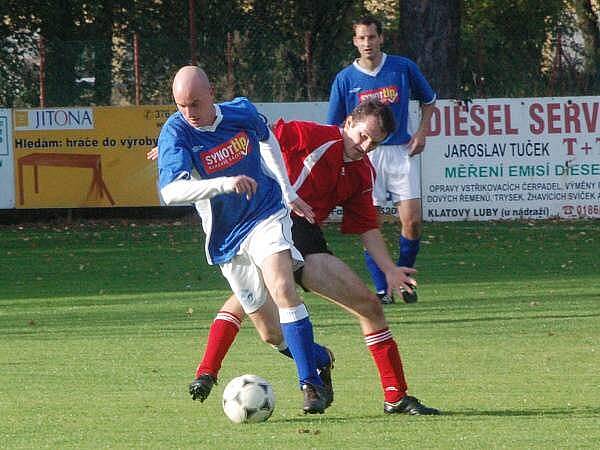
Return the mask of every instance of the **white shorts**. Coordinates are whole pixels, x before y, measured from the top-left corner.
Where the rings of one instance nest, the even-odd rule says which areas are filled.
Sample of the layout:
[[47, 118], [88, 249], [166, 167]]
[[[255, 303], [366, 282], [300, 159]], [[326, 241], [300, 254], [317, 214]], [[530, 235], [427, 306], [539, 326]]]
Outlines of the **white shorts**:
[[412, 156], [408, 156], [408, 144], [403, 145], [384, 145], [380, 146], [368, 154], [370, 160], [376, 171], [376, 178], [373, 191], [373, 202], [375, 206], [385, 206], [390, 200], [388, 192], [391, 197], [391, 201], [395, 204], [401, 201], [410, 199], [421, 198], [421, 183], [420, 179], [421, 163], [421, 159], [420, 155]]
[[299, 251], [294, 247], [291, 232], [292, 223], [288, 211], [284, 208], [257, 225], [242, 243], [237, 255], [230, 261], [219, 266], [234, 293], [238, 298], [245, 312], [250, 313], [257, 311], [267, 301], [269, 294], [264, 282], [261, 271], [262, 263], [266, 257], [285, 250], [290, 250], [292, 258], [292, 266], [294, 270], [303, 265], [303, 258]]

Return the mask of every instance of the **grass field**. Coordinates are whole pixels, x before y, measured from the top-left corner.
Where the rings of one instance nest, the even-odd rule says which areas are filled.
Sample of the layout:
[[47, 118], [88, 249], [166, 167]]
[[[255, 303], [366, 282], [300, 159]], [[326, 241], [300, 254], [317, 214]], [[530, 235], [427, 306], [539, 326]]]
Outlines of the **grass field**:
[[[333, 374], [337, 400], [323, 416], [303, 416], [292, 363], [260, 342], [251, 326], [246, 322], [223, 365], [219, 384], [205, 403], [192, 402], [187, 392], [212, 318], [229, 291], [218, 271], [205, 265], [202, 235], [193, 219], [176, 222], [89, 222], [66, 225], [0, 226], [0, 448], [180, 448], [184, 449], [347, 448], [599, 448], [600, 437], [600, 221], [556, 222], [427, 224], [419, 260], [419, 304], [386, 306], [386, 313], [402, 354], [411, 393], [445, 413], [438, 417], [385, 416], [376, 372], [355, 320], [311, 294], [304, 296], [311, 309], [317, 339], [333, 349], [338, 360]], [[273, 383], [277, 398], [276, 410], [268, 423], [233, 426], [221, 412], [220, 397], [226, 381], [242, 373], [257, 373]], [[359, 241], [327, 229], [332, 249], [364, 275]], [[384, 231], [390, 239], [396, 234], [389, 224]]]

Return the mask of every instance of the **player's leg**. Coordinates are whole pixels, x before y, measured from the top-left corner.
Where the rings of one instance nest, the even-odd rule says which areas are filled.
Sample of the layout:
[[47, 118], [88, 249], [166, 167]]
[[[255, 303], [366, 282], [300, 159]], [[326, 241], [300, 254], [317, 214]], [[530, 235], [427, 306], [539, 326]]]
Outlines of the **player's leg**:
[[[395, 150], [397, 146], [381, 146], [368, 154], [368, 155], [377, 175], [374, 181], [373, 190], [373, 202], [376, 207], [383, 207], [388, 204], [389, 188], [389, 180], [397, 176], [397, 171], [403, 174], [406, 170], [406, 163], [402, 164], [396, 164], [393, 157]], [[365, 265], [374, 285], [377, 296], [382, 304], [389, 304], [394, 303], [393, 295], [387, 295], [388, 286], [385, 275], [365, 248], [364, 255]], [[383, 218], [380, 214], [379, 219], [381, 225]]]
[[[250, 314], [249, 316], [253, 323], [262, 340], [287, 357], [293, 359], [292, 354], [282, 332], [281, 327], [273, 328], [266, 326], [267, 322], [264, 320], [255, 320], [256, 315]], [[332, 366], [333, 360], [332, 352], [328, 349], [314, 342], [314, 350], [317, 367], [319, 372]], [[268, 302], [273, 311], [271, 312], [278, 317], [279, 312], [275, 302]], [[277, 323], [280, 323], [280, 319], [276, 319]], [[323, 379], [322, 374], [319, 378]], [[231, 297], [237, 301], [234, 296]]]
[[262, 260], [261, 269], [265, 284], [278, 308], [282, 332], [296, 365], [300, 385], [305, 395], [304, 411], [308, 413], [322, 413], [329, 403], [325, 392], [323, 383], [317, 371], [318, 366], [315, 354], [318, 348], [314, 342], [313, 328], [310, 320], [308, 311], [296, 291], [292, 271], [292, 259], [288, 250], [270, 255]]
[[[323, 387], [323, 383], [317, 371], [318, 353], [324, 353], [323, 358], [330, 358], [324, 348], [315, 344], [312, 325], [307, 309], [296, 291], [292, 269], [304, 263], [302, 257], [292, 243], [291, 220], [286, 210], [279, 213], [264, 221], [255, 228], [247, 240], [247, 251], [256, 266], [260, 268], [263, 284], [278, 307], [282, 333], [295, 362], [301, 387], [304, 393], [305, 402], [304, 409], [306, 413], [321, 412], [330, 403], [328, 394]], [[245, 311], [249, 313], [248, 309], [244, 306]], [[241, 293], [236, 292], [239, 298]], [[243, 306], [244, 301], [240, 298]]]
[[200, 400], [202, 403], [208, 396], [213, 386], [217, 381], [218, 375], [222, 362], [235, 339], [239, 331], [240, 326], [245, 314], [239, 302], [233, 294], [223, 305], [215, 317], [209, 331], [202, 359], [197, 368], [194, 381], [189, 386], [189, 391], [193, 400]]
[[401, 227], [401, 233], [398, 244], [399, 246], [399, 257], [397, 265], [407, 267], [414, 267], [416, 258], [420, 248], [420, 240], [422, 232], [422, 219], [421, 200], [418, 198], [401, 201], [396, 206]]
[[[399, 256], [397, 265], [407, 267], [413, 267], [419, 250], [422, 224], [420, 175], [421, 165], [420, 155], [409, 157], [406, 145], [398, 146], [382, 146], [383, 155], [371, 160], [377, 164], [375, 168], [380, 180], [375, 182], [373, 198], [376, 205], [382, 206], [384, 199], [389, 197], [397, 209], [401, 228], [401, 232], [398, 241], [398, 252]], [[418, 298], [415, 289], [413, 293], [401, 292], [404, 303], [415, 303]], [[376, 266], [375, 262], [366, 258], [367, 266], [372, 274], [376, 272], [378, 277], [385, 278]], [[376, 286], [377, 292], [383, 303], [382, 287], [388, 288], [384, 280]]]
[[338, 258], [332, 255], [320, 253], [306, 256], [306, 263], [302, 273], [302, 283], [305, 288], [331, 301], [355, 316], [358, 320], [367, 346], [378, 369], [386, 401], [395, 402], [399, 400], [406, 394], [407, 386], [399, 352], [385, 318], [382, 306], [375, 295], [371, 292], [354, 271]]
[[305, 255], [305, 265], [302, 270], [302, 286], [308, 290], [318, 294], [336, 304], [355, 316], [358, 320], [363, 334], [368, 334], [387, 326], [383, 310], [376, 297], [353, 270], [337, 257], [326, 253]]
[[[244, 316], [244, 312], [237, 297], [231, 296], [225, 303], [218, 314], [210, 329], [205, 352], [196, 374], [196, 378], [190, 387], [190, 392], [194, 398], [195, 385], [200, 384], [198, 397], [202, 400], [206, 398], [215, 381], [221, 364], [239, 329], [239, 323]], [[292, 358], [292, 354], [281, 332], [281, 328], [274, 329], [269, 321], [263, 319], [261, 313], [251, 315], [253, 322], [263, 341], [270, 343], [284, 355]], [[314, 351], [319, 374], [328, 394], [327, 406], [333, 401], [333, 389], [331, 377], [331, 371], [334, 359], [332, 351], [315, 343]], [[232, 286], [236, 286], [240, 277], [244, 279], [255, 278], [260, 282], [252, 289], [262, 291], [262, 275], [253, 267], [248, 265], [246, 274], [239, 273], [229, 281]], [[250, 257], [240, 258], [236, 260], [235, 271], [240, 272]], [[316, 241], [311, 234], [308, 238], [308, 242], [314, 246]], [[294, 226], [294, 236], [296, 236], [296, 230], [303, 230], [301, 222], [298, 227]], [[255, 251], [256, 257], [260, 259], [264, 257], [259, 251]], [[261, 249], [268, 249], [271, 244], [267, 242]], [[326, 248], [325, 241], [321, 234], [321, 244]], [[231, 274], [223, 272], [229, 280]], [[227, 265], [223, 267], [228, 271], [231, 266]], [[268, 291], [262, 295], [269, 296]], [[275, 308], [272, 301], [269, 305]], [[267, 232], [262, 236], [270, 236]]]
[[[238, 333], [245, 314], [239, 301], [235, 295], [230, 295], [215, 317], [209, 331], [202, 359], [197, 368], [194, 381], [189, 385], [189, 391], [193, 400], [199, 400], [203, 402], [209, 395], [218, 378], [218, 374], [226, 354], [233, 343]], [[285, 356], [292, 358], [291, 354], [281, 332], [280, 326], [271, 328], [265, 324], [271, 323], [259, 318], [252, 321], [263, 341], [271, 345]], [[329, 372], [333, 362], [333, 355], [328, 349], [320, 347], [316, 354], [320, 377], [327, 385], [331, 386], [331, 376]], [[273, 302], [269, 302], [272, 316], [278, 317], [277, 308]], [[278, 318], [273, 321], [279, 323]]]
[[[420, 156], [417, 156], [409, 158], [409, 170], [406, 176], [391, 185], [393, 190], [397, 193], [393, 197], [401, 200], [396, 202], [396, 206], [401, 227], [401, 232], [398, 241], [398, 258], [397, 265], [407, 267], [414, 267], [417, 255], [420, 248], [420, 242], [422, 231], [422, 216], [420, 184]], [[418, 299], [416, 289], [411, 293], [404, 291], [402, 293], [404, 303], [415, 303]]]
[[400, 354], [396, 343], [386, 321], [383, 309], [377, 297], [371, 292], [354, 271], [338, 258], [330, 254], [324, 253], [305, 255], [306, 264], [302, 270], [301, 280], [303, 287], [331, 301], [357, 317], [368, 349], [377, 367], [384, 395], [384, 412], [389, 413], [404, 413], [425, 415], [440, 413], [436, 409], [425, 407], [416, 398], [406, 395], [407, 387]]
[[[285, 312], [287, 308], [301, 316], [300, 306], [302, 305], [293, 288], [293, 279], [291, 269], [291, 261], [289, 250], [285, 250], [265, 256], [260, 256], [260, 266], [256, 264], [252, 256], [251, 246], [247, 246], [230, 261], [220, 265], [222, 272], [227, 279], [234, 293], [239, 300], [245, 312], [251, 319], [257, 328], [263, 332], [267, 332], [274, 336], [280, 327], [278, 309]], [[323, 412], [326, 406], [325, 396], [320, 392], [322, 385], [317, 373], [312, 338], [312, 325], [306, 319], [301, 325], [307, 322], [310, 327], [304, 326], [297, 333], [299, 337], [289, 336], [294, 342], [290, 346], [290, 350], [295, 360], [305, 397], [304, 410], [309, 413]], [[307, 339], [303, 334], [308, 327], [311, 334]], [[272, 307], [275, 297], [279, 303], [278, 308]], [[268, 242], [262, 248], [265, 252], [269, 252]], [[288, 270], [289, 280], [284, 279]], [[266, 280], [262, 277], [266, 273]]]

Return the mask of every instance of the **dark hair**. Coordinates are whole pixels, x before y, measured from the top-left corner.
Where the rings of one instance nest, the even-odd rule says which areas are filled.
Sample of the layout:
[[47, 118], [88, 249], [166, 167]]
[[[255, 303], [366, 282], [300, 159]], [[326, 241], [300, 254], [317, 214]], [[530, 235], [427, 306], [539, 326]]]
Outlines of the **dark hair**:
[[383, 32], [382, 22], [374, 16], [370, 15], [366, 15], [359, 18], [353, 22], [353, 30], [355, 31], [357, 26], [362, 25], [367, 26], [374, 25], [376, 26], [377, 34], [381, 35]]
[[374, 97], [363, 101], [356, 106], [349, 116], [352, 117], [353, 121], [360, 121], [369, 116], [375, 116], [378, 120], [381, 129], [388, 135], [394, 132], [396, 128], [396, 124], [393, 113], [390, 107]]

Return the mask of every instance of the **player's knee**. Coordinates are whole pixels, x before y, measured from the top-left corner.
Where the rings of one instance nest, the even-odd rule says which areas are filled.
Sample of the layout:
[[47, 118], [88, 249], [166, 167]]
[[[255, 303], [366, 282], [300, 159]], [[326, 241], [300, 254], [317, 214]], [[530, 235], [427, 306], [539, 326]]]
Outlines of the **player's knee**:
[[280, 306], [283, 304], [297, 303], [294, 301], [297, 300], [297, 294], [295, 288], [295, 284], [291, 283], [286, 280], [278, 280], [269, 287], [269, 291], [275, 302]]
[[366, 319], [370, 322], [378, 322], [385, 321], [384, 311], [378, 298], [374, 293], [368, 293], [360, 304], [360, 307], [358, 311], [359, 315]]
[[280, 328], [261, 330], [260, 334], [262, 341], [273, 346], [278, 346], [283, 340], [283, 336]]
[[402, 234], [410, 239], [417, 239], [420, 237], [422, 229], [422, 221], [418, 218], [410, 218], [402, 221]]

